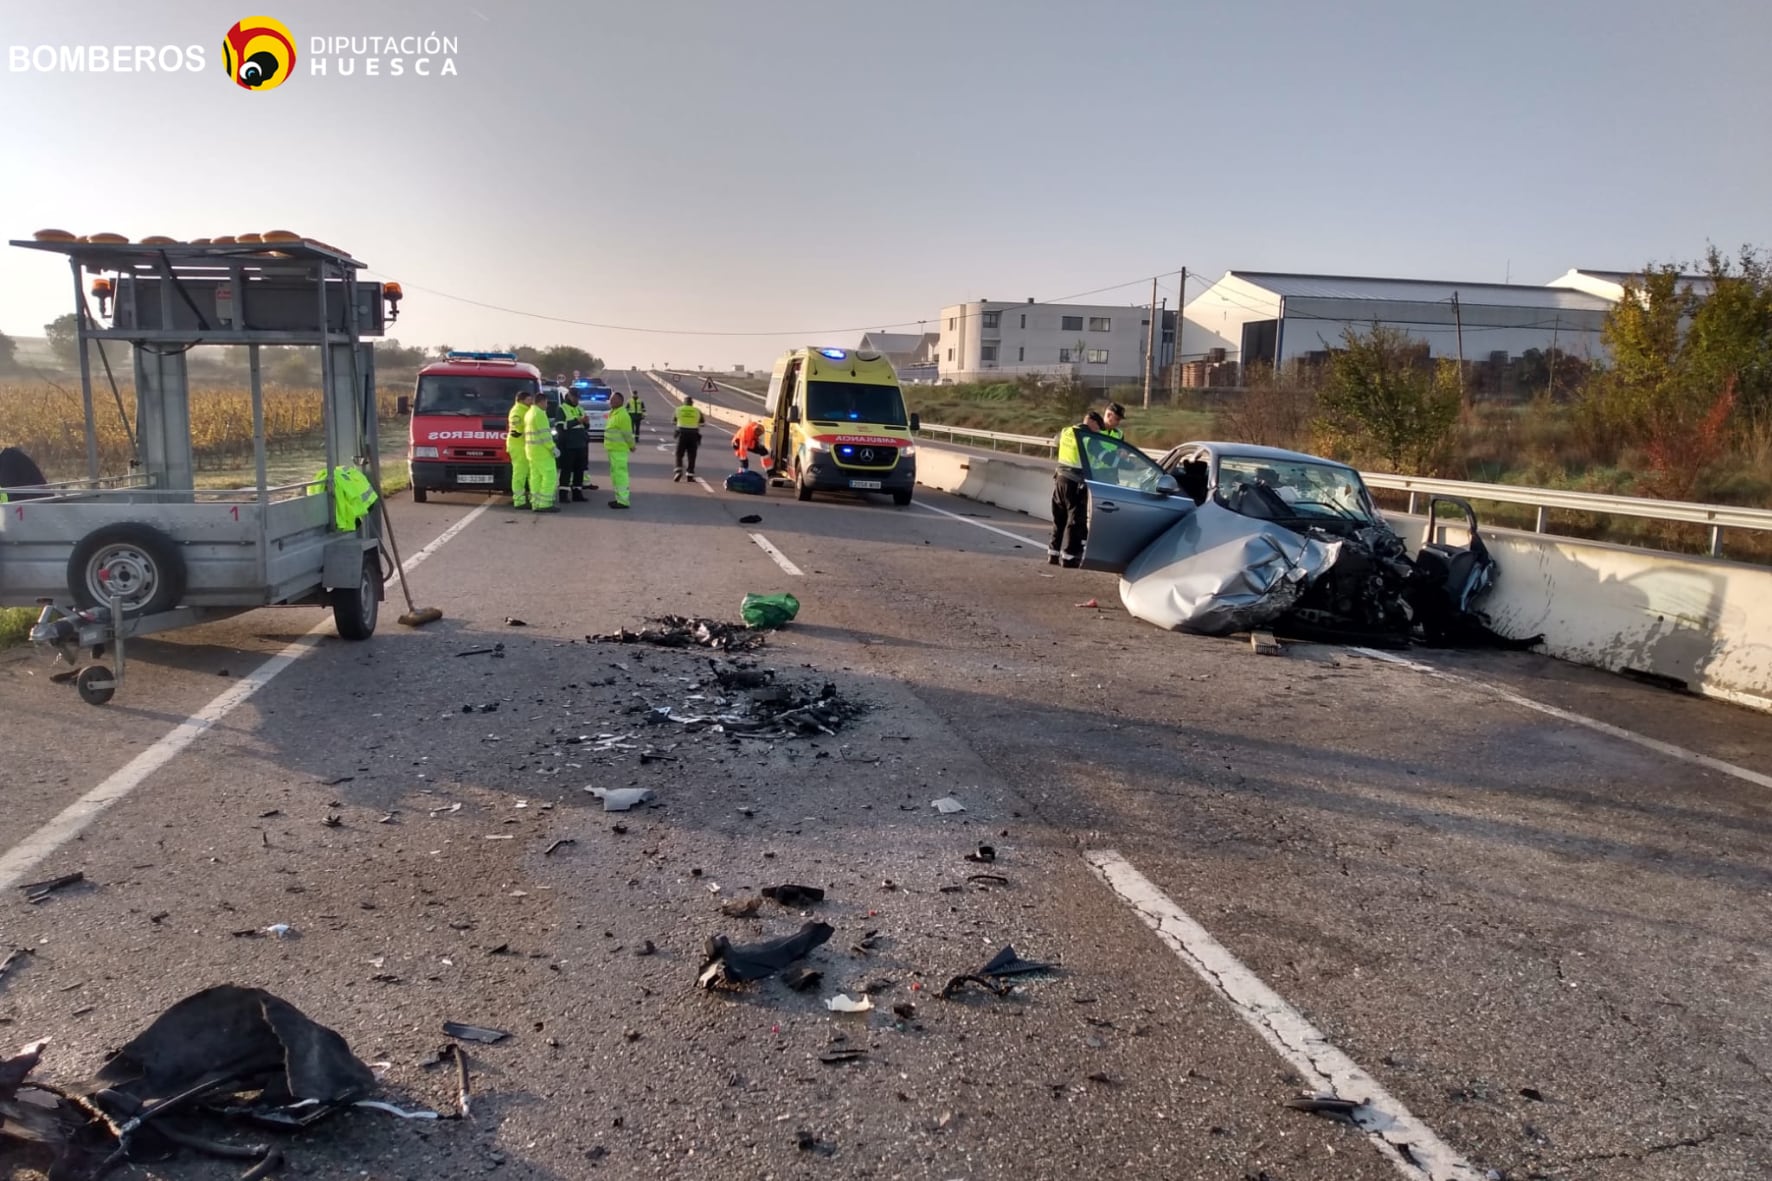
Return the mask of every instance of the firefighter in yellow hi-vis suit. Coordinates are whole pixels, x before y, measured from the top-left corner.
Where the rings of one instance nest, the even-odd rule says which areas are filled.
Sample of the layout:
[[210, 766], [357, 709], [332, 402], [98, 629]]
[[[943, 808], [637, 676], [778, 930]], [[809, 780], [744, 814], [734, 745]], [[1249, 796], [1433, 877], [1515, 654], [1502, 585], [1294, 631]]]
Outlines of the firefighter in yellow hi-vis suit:
[[558, 484], [558, 459], [560, 452], [554, 441], [546, 396], [538, 393], [533, 398], [525, 419], [524, 438], [528, 466], [529, 507], [537, 513], [556, 513], [560, 511], [555, 501]]
[[524, 388], [517, 395], [508, 415], [507, 450], [511, 466], [510, 485], [513, 508], [526, 508], [529, 502], [528, 484], [529, 478], [529, 464], [524, 435], [527, 416], [533, 391]]
[[619, 392], [611, 394], [610, 403], [611, 408], [605, 426], [604, 445], [609, 463], [615, 499], [609, 502], [612, 509], [630, 509], [629, 459], [636, 442], [632, 419], [624, 404], [624, 396]]

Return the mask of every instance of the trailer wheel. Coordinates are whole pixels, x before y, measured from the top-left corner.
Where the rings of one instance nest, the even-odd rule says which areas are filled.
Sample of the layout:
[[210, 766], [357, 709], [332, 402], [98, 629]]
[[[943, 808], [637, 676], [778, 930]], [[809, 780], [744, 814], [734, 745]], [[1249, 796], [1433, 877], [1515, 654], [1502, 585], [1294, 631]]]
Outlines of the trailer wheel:
[[330, 592], [337, 632], [340, 637], [352, 641], [363, 641], [371, 637], [377, 625], [382, 588], [384, 584], [379, 551], [372, 550], [365, 553], [358, 586], [351, 589], [339, 588]]
[[80, 670], [75, 679], [76, 690], [85, 703], [96, 706], [107, 704], [114, 696], [116, 689], [115, 677], [109, 669], [99, 665], [90, 665]]
[[119, 593], [125, 618], [162, 613], [178, 606], [186, 589], [186, 569], [176, 543], [160, 530], [138, 523], [121, 523], [100, 527], [81, 539], [70, 557], [67, 572], [70, 594], [82, 609], [109, 605], [112, 591]]
[[412, 496], [415, 503], [426, 503], [428, 496], [428, 489], [415, 483], [412, 487]]

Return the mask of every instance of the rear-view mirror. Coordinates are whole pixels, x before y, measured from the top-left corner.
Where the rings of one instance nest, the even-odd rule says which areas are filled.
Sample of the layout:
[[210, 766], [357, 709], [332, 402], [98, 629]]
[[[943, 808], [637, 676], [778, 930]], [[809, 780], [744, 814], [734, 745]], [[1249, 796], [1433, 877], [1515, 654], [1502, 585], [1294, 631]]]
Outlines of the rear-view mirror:
[[411, 401], [409, 396], [403, 395], [397, 397], [396, 404], [396, 414], [402, 416], [409, 414], [411, 410]]
[[1172, 474], [1166, 473], [1159, 477], [1155, 487], [1157, 494], [1165, 496], [1175, 496], [1181, 493], [1180, 485]]
[[912, 413], [909, 417], [909, 421], [910, 429], [913, 433], [920, 432], [921, 426], [920, 414]]

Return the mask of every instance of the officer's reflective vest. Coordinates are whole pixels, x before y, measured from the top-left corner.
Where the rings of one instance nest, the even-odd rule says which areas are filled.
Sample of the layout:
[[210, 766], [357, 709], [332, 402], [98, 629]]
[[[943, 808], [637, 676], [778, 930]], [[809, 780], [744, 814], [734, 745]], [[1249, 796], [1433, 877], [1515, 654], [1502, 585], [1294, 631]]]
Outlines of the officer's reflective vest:
[[1105, 428], [1097, 433], [1105, 437], [1112, 438], [1118, 440], [1124, 440], [1124, 432], [1116, 428]]
[[1060, 469], [1073, 469], [1080, 472], [1082, 463], [1077, 434], [1078, 430], [1077, 426], [1066, 426], [1057, 435], [1057, 463]]
[[644, 415], [645, 411], [645, 406], [643, 400], [639, 394], [635, 393], [628, 399], [627, 404], [631, 415]]
[[[353, 532], [379, 498], [366, 475], [355, 467], [339, 465], [333, 472], [334, 522], [340, 532]], [[323, 467], [314, 475], [315, 482], [308, 486], [308, 495], [322, 495], [325, 488], [326, 471]]]
[[698, 407], [691, 405], [680, 405], [675, 409], [674, 420], [677, 427], [683, 429], [699, 429], [703, 419], [702, 412]]
[[561, 446], [576, 449], [588, 448], [588, 419], [582, 406], [576, 406], [570, 403], [562, 403], [562, 422], [560, 428]]

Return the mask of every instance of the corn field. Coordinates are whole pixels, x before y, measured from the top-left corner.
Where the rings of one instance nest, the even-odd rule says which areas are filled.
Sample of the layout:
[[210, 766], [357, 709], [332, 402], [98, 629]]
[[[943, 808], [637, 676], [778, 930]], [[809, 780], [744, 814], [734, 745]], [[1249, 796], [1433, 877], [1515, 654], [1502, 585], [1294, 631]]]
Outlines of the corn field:
[[[29, 384], [0, 384], [0, 446], [18, 446], [31, 456], [51, 480], [77, 478], [85, 473], [85, 446], [81, 401], [76, 387], [40, 382]], [[191, 433], [198, 470], [223, 470], [249, 464], [254, 451], [250, 389], [243, 386], [192, 387], [190, 398]], [[322, 427], [322, 399], [320, 389], [267, 386], [264, 390], [264, 413], [268, 453], [280, 454], [311, 449]], [[109, 387], [95, 384], [94, 399], [101, 475], [126, 473], [135, 414], [134, 391], [129, 385], [121, 385], [123, 414], [131, 422], [127, 432]], [[376, 392], [384, 445], [388, 442], [389, 421], [395, 418], [395, 400], [406, 388], [383, 387]]]

